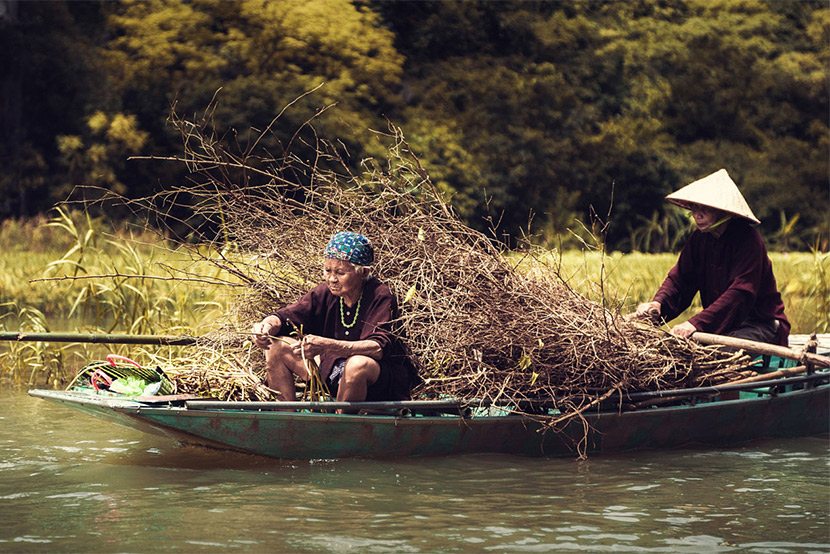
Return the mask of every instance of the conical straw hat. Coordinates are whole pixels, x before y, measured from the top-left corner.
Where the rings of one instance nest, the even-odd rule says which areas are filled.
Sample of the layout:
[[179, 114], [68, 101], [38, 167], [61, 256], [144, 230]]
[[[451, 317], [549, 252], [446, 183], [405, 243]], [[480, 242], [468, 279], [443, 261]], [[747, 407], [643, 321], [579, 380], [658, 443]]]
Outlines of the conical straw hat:
[[689, 209], [689, 204], [696, 204], [713, 208], [747, 219], [756, 224], [760, 223], [751, 210], [738, 188], [725, 169], [721, 169], [716, 172], [692, 183], [666, 196], [667, 201], [684, 208]]

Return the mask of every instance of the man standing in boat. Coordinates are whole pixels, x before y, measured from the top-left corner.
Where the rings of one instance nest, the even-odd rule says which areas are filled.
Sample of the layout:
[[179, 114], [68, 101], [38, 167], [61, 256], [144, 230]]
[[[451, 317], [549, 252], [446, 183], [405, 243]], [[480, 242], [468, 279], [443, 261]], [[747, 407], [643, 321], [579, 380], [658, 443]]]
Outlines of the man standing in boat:
[[[371, 275], [370, 267], [374, 260], [374, 250], [368, 239], [361, 234], [345, 231], [334, 234], [324, 250], [323, 282], [294, 303], [266, 317], [252, 328], [256, 344], [265, 351], [268, 386], [277, 391], [279, 400], [296, 400], [295, 376], [305, 381], [309, 377], [303, 360], [319, 359], [320, 378], [325, 382], [332, 396], [339, 401], [376, 401], [409, 399], [411, 389], [417, 378], [415, 369], [400, 339], [393, 333], [392, 326], [398, 315], [397, 300], [387, 286]], [[301, 340], [288, 335], [301, 333]]]
[[651, 301], [638, 305], [636, 316], [671, 321], [689, 307], [696, 293], [700, 293], [703, 310], [684, 322], [674, 326], [670, 331], [677, 336], [690, 337], [696, 330], [774, 344], [787, 345], [790, 327], [763, 239], [754, 225], [759, 223], [735, 184], [724, 168], [667, 196], [665, 200], [690, 211], [697, 227], [684, 246], [676, 263]]

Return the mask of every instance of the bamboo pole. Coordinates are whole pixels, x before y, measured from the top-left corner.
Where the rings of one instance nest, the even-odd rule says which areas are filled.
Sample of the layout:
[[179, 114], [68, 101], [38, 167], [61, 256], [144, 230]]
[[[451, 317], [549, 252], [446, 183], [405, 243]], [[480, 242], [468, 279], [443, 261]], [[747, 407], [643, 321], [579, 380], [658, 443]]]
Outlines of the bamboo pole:
[[182, 346], [195, 345], [198, 337], [162, 335], [136, 335], [112, 334], [55, 333], [0, 332], [0, 341], [35, 342], [56, 342], [79, 343], [108, 344], [140, 344], [149, 345]]
[[321, 410], [390, 410], [394, 411], [405, 410], [453, 410], [463, 413], [468, 408], [475, 406], [487, 407], [492, 403], [485, 401], [476, 401], [472, 403], [455, 400], [438, 400], [378, 401], [367, 401], [361, 402], [339, 401], [232, 401], [206, 400], [190, 400], [186, 402], [187, 409], [200, 410], [291, 410], [298, 409]]
[[720, 346], [725, 346], [744, 350], [751, 353], [765, 355], [772, 355], [784, 358], [791, 359], [804, 363], [809, 362], [813, 364], [817, 367], [830, 367], [830, 357], [820, 355], [806, 351], [799, 351], [782, 346], [764, 343], [748, 340], [697, 331], [690, 337], [694, 340], [702, 344]]
[[768, 380], [783, 377], [789, 377], [799, 375], [808, 371], [808, 367], [804, 365], [788, 368], [782, 368], [773, 372], [748, 377], [725, 383], [723, 385], [729, 385], [749, 383]]
[[701, 391], [700, 397], [707, 398], [720, 395], [725, 392], [748, 390], [792, 383], [800, 381], [791, 378], [797, 377], [806, 372], [808, 368], [802, 365], [791, 368], [783, 368], [773, 372], [743, 378], [709, 387], [702, 387], [695, 389], [690, 389], [681, 394], [636, 402], [630, 405], [636, 408], [667, 404], [693, 396], [692, 392]]

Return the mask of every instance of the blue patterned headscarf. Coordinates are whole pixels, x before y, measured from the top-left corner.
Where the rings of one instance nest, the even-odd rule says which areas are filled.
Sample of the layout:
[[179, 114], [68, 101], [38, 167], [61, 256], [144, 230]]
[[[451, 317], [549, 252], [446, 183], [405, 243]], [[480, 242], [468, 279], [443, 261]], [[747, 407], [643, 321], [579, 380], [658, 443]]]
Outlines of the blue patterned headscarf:
[[374, 260], [374, 251], [369, 241], [364, 235], [348, 231], [342, 231], [333, 235], [324, 250], [324, 257], [348, 261], [356, 265], [364, 266], [371, 265]]

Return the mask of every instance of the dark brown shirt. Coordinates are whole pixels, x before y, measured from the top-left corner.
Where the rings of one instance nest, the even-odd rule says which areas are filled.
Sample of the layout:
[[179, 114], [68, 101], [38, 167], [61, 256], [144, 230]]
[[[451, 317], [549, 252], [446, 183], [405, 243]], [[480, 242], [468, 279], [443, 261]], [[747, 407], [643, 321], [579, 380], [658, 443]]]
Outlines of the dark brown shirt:
[[778, 343], [786, 345], [790, 327], [763, 240], [759, 232], [744, 219], [732, 219], [720, 237], [698, 231], [693, 232], [682, 250], [678, 260], [653, 298], [661, 304], [661, 315], [669, 322], [689, 307], [696, 293], [700, 293], [703, 310], [689, 319], [697, 330], [724, 335], [747, 321], [771, 322], [775, 319], [779, 321]]
[[[359, 309], [355, 314], [356, 306], [349, 308], [344, 305], [341, 318], [340, 298], [332, 294], [325, 283], [319, 284], [296, 302], [277, 311], [277, 315], [283, 323], [280, 329], [271, 333], [277, 335], [288, 335], [298, 329], [304, 334], [311, 334], [345, 341], [374, 340], [382, 350], [380, 362], [382, 373], [387, 372], [379, 380], [388, 391], [372, 391], [373, 400], [399, 400], [409, 398], [409, 393], [417, 378], [415, 369], [407, 354], [401, 339], [395, 334], [394, 322], [399, 316], [397, 301], [389, 288], [373, 276], [364, 283]], [[320, 369], [322, 375], [328, 375], [339, 355], [324, 352], [321, 356]], [[378, 394], [389, 398], [377, 398]]]

